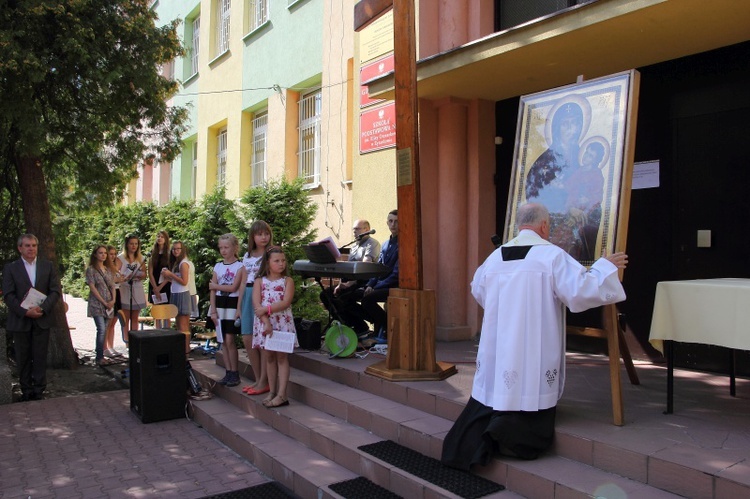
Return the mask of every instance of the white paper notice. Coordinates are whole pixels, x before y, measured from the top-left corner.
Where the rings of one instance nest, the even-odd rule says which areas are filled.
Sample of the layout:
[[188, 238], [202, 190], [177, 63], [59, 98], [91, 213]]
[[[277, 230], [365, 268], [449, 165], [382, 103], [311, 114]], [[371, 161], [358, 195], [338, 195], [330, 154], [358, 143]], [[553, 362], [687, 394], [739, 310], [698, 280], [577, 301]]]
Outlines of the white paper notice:
[[638, 162], [634, 164], [632, 183], [632, 189], [642, 189], [659, 187], [659, 163], [658, 159], [653, 161]]

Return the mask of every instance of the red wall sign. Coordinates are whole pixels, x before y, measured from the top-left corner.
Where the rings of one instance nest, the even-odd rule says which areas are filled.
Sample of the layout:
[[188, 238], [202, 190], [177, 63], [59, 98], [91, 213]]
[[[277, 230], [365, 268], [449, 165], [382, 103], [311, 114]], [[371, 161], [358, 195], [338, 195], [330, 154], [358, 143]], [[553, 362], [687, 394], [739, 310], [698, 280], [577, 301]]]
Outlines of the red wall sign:
[[362, 66], [360, 70], [360, 106], [361, 108], [376, 104], [384, 101], [384, 99], [369, 99], [368, 88], [364, 83], [388, 73], [394, 70], [394, 61], [393, 52], [387, 56], [377, 61]]
[[365, 111], [360, 113], [360, 154], [396, 146], [396, 120], [395, 103], [392, 102], [383, 106]]

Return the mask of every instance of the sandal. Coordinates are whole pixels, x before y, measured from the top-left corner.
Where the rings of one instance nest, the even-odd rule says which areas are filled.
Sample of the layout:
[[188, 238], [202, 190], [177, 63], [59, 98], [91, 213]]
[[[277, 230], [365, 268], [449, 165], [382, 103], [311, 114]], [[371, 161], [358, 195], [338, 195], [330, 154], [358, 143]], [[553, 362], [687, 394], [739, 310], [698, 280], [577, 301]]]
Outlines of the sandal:
[[290, 405], [288, 399], [283, 398], [277, 395], [274, 399], [270, 400], [267, 405], [264, 401], [264, 406], [267, 408], [274, 408], [286, 406]]
[[263, 400], [262, 403], [265, 407], [269, 407], [269, 405], [273, 400], [276, 396], [276, 394], [272, 392], [270, 392], [266, 399]]

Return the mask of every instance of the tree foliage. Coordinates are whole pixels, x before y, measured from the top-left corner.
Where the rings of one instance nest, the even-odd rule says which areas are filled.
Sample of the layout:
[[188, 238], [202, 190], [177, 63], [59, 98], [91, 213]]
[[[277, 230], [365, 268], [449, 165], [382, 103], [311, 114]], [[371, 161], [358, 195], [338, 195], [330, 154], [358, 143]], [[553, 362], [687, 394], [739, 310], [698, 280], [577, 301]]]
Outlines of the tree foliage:
[[175, 21], [162, 27], [155, 27], [156, 15], [148, 6], [149, 0], [55, 0], [0, 0], [0, 122], [6, 167], [20, 157], [29, 156], [40, 159], [49, 184], [60, 182], [68, 197], [110, 202], [136, 173], [136, 166], [145, 156], [159, 154], [171, 159], [178, 154], [187, 116], [183, 108], [168, 106], [167, 101], [177, 90], [177, 83], [164, 78], [158, 68], [182, 54]]
[[[52, 226], [52, 209], [65, 214], [69, 205], [76, 202], [103, 207], [115, 200], [127, 182], [136, 175], [138, 163], [145, 158], [159, 156], [168, 161], [178, 154], [187, 119], [186, 109], [168, 106], [168, 100], [177, 91], [177, 83], [161, 76], [159, 68], [182, 54], [175, 22], [157, 28], [155, 12], [149, 8], [149, 0], [0, 0], [0, 180], [0, 208], [23, 213], [24, 231], [36, 234], [40, 240], [40, 254], [57, 262], [57, 251]], [[61, 305], [54, 311], [59, 328], [53, 328], [50, 345], [50, 365], [58, 367], [76, 365], [63, 310]], [[19, 218], [10, 216], [9, 225], [15, 225]]]

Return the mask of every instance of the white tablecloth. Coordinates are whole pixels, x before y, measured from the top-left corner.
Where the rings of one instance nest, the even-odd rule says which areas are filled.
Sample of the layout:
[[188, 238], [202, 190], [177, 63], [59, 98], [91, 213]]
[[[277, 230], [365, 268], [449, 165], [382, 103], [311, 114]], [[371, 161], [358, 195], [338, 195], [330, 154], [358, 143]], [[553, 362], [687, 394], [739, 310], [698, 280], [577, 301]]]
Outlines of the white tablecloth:
[[715, 279], [658, 282], [657, 286], [649, 342], [663, 354], [662, 340], [707, 344], [750, 351], [750, 279], [725, 278]]

